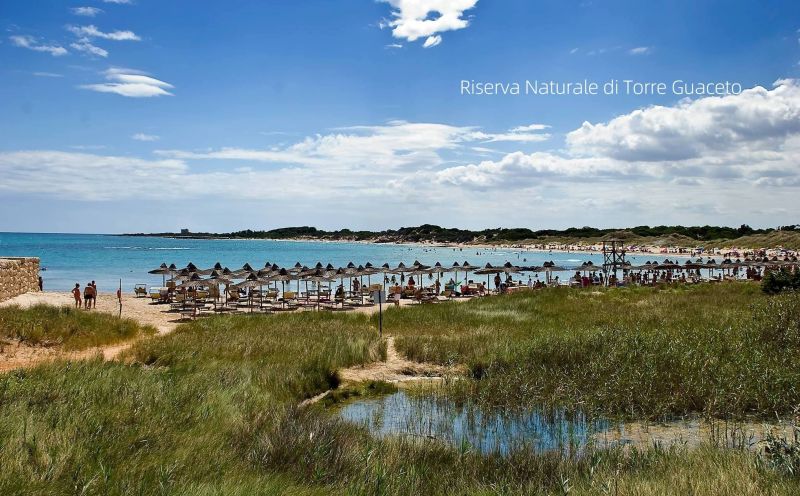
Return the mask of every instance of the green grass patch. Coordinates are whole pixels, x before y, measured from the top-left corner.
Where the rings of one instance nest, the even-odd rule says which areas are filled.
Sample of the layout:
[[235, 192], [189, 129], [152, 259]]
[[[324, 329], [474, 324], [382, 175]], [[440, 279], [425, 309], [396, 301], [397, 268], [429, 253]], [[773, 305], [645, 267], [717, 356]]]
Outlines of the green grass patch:
[[88, 312], [69, 307], [59, 307], [47, 305], [36, 305], [26, 309], [14, 306], [0, 308], [0, 336], [18, 340], [29, 345], [60, 345], [66, 350], [77, 350], [109, 344], [134, 338], [141, 335], [153, 335], [156, 331], [154, 327], [140, 324], [134, 320], [125, 318], [121, 319], [102, 312]]
[[394, 335], [397, 348], [414, 360], [466, 364], [475, 381], [458, 381], [450, 392], [456, 396], [467, 396], [495, 406], [527, 407], [556, 404], [598, 413], [638, 418], [660, 418], [698, 413], [718, 417], [790, 415], [800, 402], [800, 342], [797, 319], [800, 314], [800, 295], [764, 296], [755, 284], [729, 284], [656, 289], [644, 288], [596, 290], [558, 289], [387, 312], [384, 318], [385, 331]]
[[367, 381], [360, 383], [347, 385], [333, 390], [320, 401], [320, 404], [325, 407], [334, 407], [355, 399], [374, 397], [394, 393], [399, 389], [393, 384], [383, 381]]

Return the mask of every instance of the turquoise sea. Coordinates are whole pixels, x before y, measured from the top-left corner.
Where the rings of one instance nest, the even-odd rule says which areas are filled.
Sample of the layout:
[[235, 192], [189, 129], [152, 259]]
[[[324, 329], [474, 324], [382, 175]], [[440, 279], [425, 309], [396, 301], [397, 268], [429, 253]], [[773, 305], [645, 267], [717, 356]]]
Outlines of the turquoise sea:
[[238, 269], [246, 262], [259, 269], [267, 262], [289, 267], [299, 262], [310, 267], [318, 262], [342, 267], [351, 261], [357, 265], [369, 262], [377, 266], [388, 262], [392, 267], [403, 261], [407, 266], [417, 260], [424, 264], [431, 265], [438, 261], [449, 267], [456, 261], [482, 266], [488, 262], [494, 265], [509, 262], [518, 265], [541, 265], [546, 261], [554, 261], [557, 265], [571, 267], [588, 260], [602, 264], [602, 256], [583, 253], [551, 252], [547, 253], [498, 248], [494, 249], [433, 247], [415, 245], [243, 240], [174, 239], [154, 237], [137, 237], [89, 234], [0, 233], [0, 256], [34, 256], [40, 258], [45, 291], [62, 291], [71, 289], [76, 282], [82, 285], [95, 279], [101, 292], [111, 292], [118, 286], [121, 278], [123, 290], [131, 290], [136, 283], [161, 284], [161, 276], [151, 275], [146, 272], [164, 262], [182, 267], [191, 262], [201, 268], [211, 267], [216, 261], [232, 269]]

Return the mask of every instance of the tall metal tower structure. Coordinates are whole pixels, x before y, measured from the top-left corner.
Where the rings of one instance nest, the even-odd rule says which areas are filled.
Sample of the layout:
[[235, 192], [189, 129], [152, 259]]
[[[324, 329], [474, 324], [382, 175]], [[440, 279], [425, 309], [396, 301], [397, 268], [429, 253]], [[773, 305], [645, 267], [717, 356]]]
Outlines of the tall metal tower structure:
[[[626, 265], [624, 243], [622, 239], [610, 239], [603, 242], [603, 270], [607, 276], [611, 271], [616, 279], [617, 277], [617, 270], [620, 269], [624, 270]], [[608, 276], [606, 278], [606, 283], [608, 283]]]

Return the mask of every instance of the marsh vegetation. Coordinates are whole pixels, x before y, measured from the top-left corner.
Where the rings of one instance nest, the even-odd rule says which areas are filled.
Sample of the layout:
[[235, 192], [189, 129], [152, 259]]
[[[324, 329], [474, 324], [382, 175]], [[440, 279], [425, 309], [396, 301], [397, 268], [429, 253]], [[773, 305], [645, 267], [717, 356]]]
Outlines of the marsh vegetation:
[[[691, 448], [683, 445], [596, 449], [578, 452], [538, 451], [515, 445], [501, 452], [419, 438], [373, 436], [369, 430], [335, 416], [325, 404], [301, 408], [298, 403], [339, 385], [338, 369], [383, 359], [387, 350], [375, 331], [375, 322], [365, 315], [304, 312], [291, 315], [246, 315], [214, 317], [184, 325], [170, 335], [141, 341], [119, 361], [58, 362], [0, 375], [0, 494], [485, 494], [582, 493], [605, 494], [796, 494], [800, 489], [791, 440], [775, 439], [771, 453], [723, 448], [707, 442]], [[412, 360], [467, 364], [468, 378], [448, 381], [441, 398], [494, 408], [521, 409], [544, 405], [629, 418], [660, 418], [677, 415], [791, 417], [800, 400], [796, 365], [800, 344], [781, 324], [799, 305], [795, 295], [770, 297], [745, 284], [657, 290], [548, 291], [386, 312], [384, 331], [396, 337], [397, 347]], [[354, 385], [361, 397], [395, 391], [388, 385]], [[39, 318], [59, 321], [60, 315], [39, 308]]]

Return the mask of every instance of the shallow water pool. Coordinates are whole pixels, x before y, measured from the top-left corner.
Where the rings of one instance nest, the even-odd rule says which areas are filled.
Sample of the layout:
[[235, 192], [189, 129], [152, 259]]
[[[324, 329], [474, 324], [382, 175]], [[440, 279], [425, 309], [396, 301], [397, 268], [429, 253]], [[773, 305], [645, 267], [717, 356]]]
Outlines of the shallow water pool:
[[528, 449], [538, 452], [560, 452], [564, 454], [581, 454], [590, 444], [596, 447], [631, 446], [643, 448], [657, 444], [664, 446], [676, 444], [692, 447], [706, 441], [722, 446], [756, 450], [768, 432], [790, 436], [795, 425], [780, 423], [705, 421], [695, 419], [656, 423], [610, 421], [602, 418], [588, 418], [582, 413], [568, 414], [562, 409], [548, 410], [538, 409], [519, 411], [498, 409], [486, 411], [473, 404], [460, 405], [442, 395], [403, 390], [385, 396], [357, 400], [340, 408], [336, 414], [339, 418], [365, 427], [374, 435], [381, 437], [393, 435], [441, 441], [454, 446], [475, 449], [481, 452], [506, 454], [517, 449]]
[[482, 452], [506, 454], [514, 449], [525, 448], [539, 452], [560, 451], [567, 453], [583, 449], [590, 441], [594, 433], [608, 429], [611, 425], [605, 420], [587, 420], [584, 415], [567, 416], [562, 409], [550, 412], [534, 411], [523, 412], [493, 411], [484, 411], [473, 405], [456, 405], [452, 400], [433, 394], [419, 394], [399, 391], [382, 397], [359, 400], [342, 407], [338, 412], [339, 418], [364, 426], [377, 436], [398, 435], [438, 440], [457, 446], [469, 446]]

